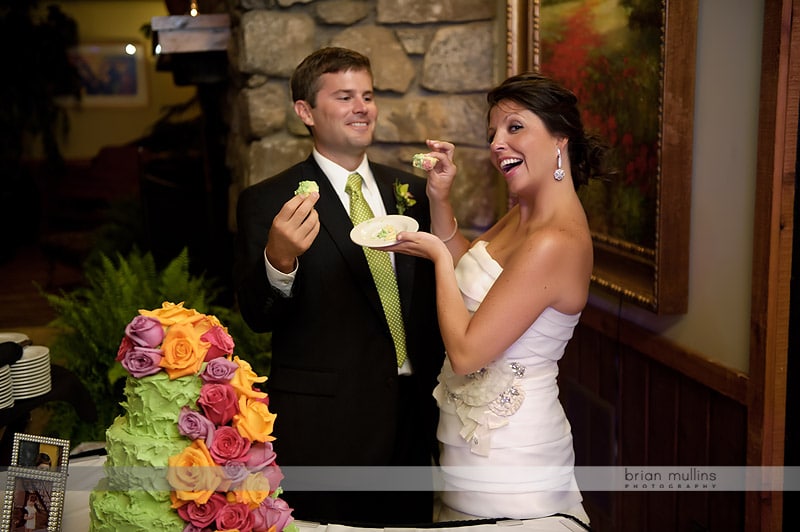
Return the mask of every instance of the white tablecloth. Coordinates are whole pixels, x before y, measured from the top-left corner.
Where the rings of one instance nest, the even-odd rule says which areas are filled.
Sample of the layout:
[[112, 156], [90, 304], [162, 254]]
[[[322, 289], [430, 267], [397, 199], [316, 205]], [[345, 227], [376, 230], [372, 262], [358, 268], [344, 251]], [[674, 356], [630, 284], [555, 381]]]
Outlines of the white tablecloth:
[[[325, 525], [297, 520], [301, 532], [373, 532], [379, 530], [389, 532], [561, 532], [585, 532], [579, 525], [566, 518], [552, 517], [548, 518], [520, 521], [516, 520], [500, 521], [495, 524], [480, 524], [455, 527], [441, 527], [441, 524], [435, 528], [360, 528], [333, 524]], [[62, 521], [62, 530], [66, 532], [80, 532], [89, 530], [89, 495], [104, 474], [103, 467], [105, 455], [70, 460]], [[5, 489], [5, 475], [2, 475], [0, 488]]]

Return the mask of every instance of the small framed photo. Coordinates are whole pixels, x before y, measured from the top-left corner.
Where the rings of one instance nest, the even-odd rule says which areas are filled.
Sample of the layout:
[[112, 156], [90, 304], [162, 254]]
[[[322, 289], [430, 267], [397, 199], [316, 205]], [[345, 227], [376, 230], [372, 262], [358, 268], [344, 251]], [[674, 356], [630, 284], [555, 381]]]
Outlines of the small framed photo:
[[13, 443], [11, 465], [20, 467], [60, 473], [66, 473], [69, 459], [69, 441], [42, 436], [19, 433], [15, 433]]
[[12, 467], [7, 470], [6, 485], [3, 504], [2, 526], [0, 528], [3, 532], [25, 532], [36, 531], [59, 532], [61, 527], [67, 473], [58, 473], [35, 469]]

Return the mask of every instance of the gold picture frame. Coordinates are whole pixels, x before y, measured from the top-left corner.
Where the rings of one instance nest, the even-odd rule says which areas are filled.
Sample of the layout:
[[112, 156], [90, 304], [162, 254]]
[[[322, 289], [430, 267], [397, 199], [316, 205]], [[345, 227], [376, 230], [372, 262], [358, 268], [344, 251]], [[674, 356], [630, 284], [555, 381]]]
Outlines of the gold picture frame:
[[[595, 262], [592, 281], [594, 285], [657, 314], [677, 314], [686, 312], [688, 304], [688, 278], [695, 66], [698, 1], [694, 0], [652, 0], [661, 14], [660, 39], [656, 51], [659, 68], [657, 74], [658, 94], [652, 103], [652, 109], [657, 115], [653, 164], [656, 172], [644, 213], [650, 220], [648, 227], [653, 231], [643, 231], [645, 244], [592, 227], [595, 255]], [[543, 51], [541, 33], [548, 10], [548, 0], [507, 0], [507, 74], [540, 70]], [[589, 8], [589, 2], [570, 2], [568, 8]], [[619, 78], [608, 78], [608, 84], [617, 83]], [[566, 9], [562, 2], [557, 9]], [[581, 65], [573, 65], [577, 71]]]
[[2, 532], [24, 532], [31, 529], [26, 527], [26, 522], [33, 520], [34, 530], [45, 530], [49, 532], [61, 532], [67, 474], [12, 466], [7, 472], [3, 504], [2, 523]]

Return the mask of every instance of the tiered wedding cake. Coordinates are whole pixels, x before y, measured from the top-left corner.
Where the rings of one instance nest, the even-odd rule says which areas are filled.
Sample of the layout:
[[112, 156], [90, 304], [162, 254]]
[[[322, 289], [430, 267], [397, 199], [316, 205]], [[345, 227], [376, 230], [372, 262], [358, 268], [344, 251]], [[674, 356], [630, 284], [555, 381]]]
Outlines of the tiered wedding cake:
[[160, 309], [140, 312], [126, 328], [117, 358], [129, 373], [125, 388], [124, 414], [116, 419], [106, 434], [107, 451], [106, 474], [90, 496], [91, 532], [134, 531], [199, 531], [232, 530], [262, 532], [273, 528], [275, 532], [296, 530], [289, 506], [280, 498], [282, 474], [275, 460], [271, 436], [275, 415], [269, 412], [267, 395], [255, 386], [267, 379], [255, 374], [248, 363], [233, 355], [234, 342], [216, 317], [202, 314], [178, 304], [165, 302]]

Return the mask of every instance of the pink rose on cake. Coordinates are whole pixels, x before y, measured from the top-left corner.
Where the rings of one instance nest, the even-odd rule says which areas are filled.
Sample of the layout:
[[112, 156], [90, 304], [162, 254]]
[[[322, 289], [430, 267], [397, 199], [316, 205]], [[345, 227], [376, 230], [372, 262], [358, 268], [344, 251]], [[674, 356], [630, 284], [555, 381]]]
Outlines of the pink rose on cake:
[[131, 339], [126, 336], [124, 336], [121, 341], [115, 360], [119, 362], [123, 360], [124, 356], [134, 345]]
[[231, 530], [248, 531], [253, 529], [253, 517], [247, 505], [242, 503], [233, 503], [223, 507], [217, 515], [216, 522], [218, 530]]
[[228, 504], [226, 499], [221, 493], [214, 493], [205, 504], [198, 504], [193, 501], [186, 504], [177, 509], [178, 513], [182, 519], [201, 530], [208, 527], [217, 520], [216, 518], [222, 508]]
[[227, 355], [232, 354], [234, 347], [234, 342], [228, 333], [220, 325], [216, 325], [201, 335], [201, 340], [210, 344], [206, 355], [204, 361], [208, 362]]
[[207, 418], [217, 425], [224, 425], [231, 421], [237, 412], [237, 395], [235, 389], [228, 384], [208, 383], [202, 386], [197, 404], [199, 405]]
[[221, 426], [216, 431], [214, 435], [214, 444], [208, 449], [217, 464], [224, 464], [229, 461], [238, 461], [244, 463], [247, 459], [247, 453], [249, 452], [251, 444], [250, 440], [242, 437], [237, 430], [229, 426]]

